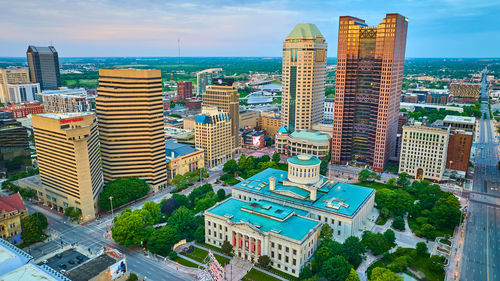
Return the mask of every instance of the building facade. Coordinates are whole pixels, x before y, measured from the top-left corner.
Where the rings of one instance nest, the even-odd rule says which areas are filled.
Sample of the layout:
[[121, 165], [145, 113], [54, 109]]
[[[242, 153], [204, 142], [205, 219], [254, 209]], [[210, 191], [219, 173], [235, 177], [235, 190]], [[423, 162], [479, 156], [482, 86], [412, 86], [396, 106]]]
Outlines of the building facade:
[[89, 94], [83, 87], [78, 89], [67, 89], [48, 91], [43, 91], [40, 95], [43, 103], [45, 107], [45, 112], [55, 113], [72, 112], [84, 112], [93, 110], [93, 103], [95, 103], [95, 96]]
[[94, 113], [45, 113], [32, 116], [41, 185], [36, 189], [38, 200], [60, 212], [64, 212], [66, 208], [73, 207], [82, 211], [82, 220], [87, 221], [94, 218], [98, 211], [98, 196], [103, 186], [103, 178], [101, 167], [97, 121]]
[[189, 99], [193, 97], [192, 90], [192, 82], [190, 81], [178, 81], [177, 84], [177, 100], [179, 101]]
[[297, 155], [306, 154], [323, 159], [327, 155], [330, 150], [330, 142], [331, 138], [330, 135], [322, 133], [318, 131], [311, 131], [307, 130], [295, 131], [291, 133], [283, 126], [277, 133], [275, 139], [275, 148], [277, 153], [293, 156]]
[[404, 126], [403, 129], [399, 168], [399, 173], [406, 173], [416, 179], [426, 179], [438, 182], [442, 180], [443, 175], [446, 166], [449, 136], [449, 128], [443, 127], [430, 127], [419, 124], [411, 126]]
[[282, 99], [281, 114], [282, 126], [284, 126], [291, 132], [298, 130], [311, 129], [312, 124], [322, 121], [323, 115], [323, 103], [325, 95], [326, 62], [327, 54], [327, 44], [323, 36], [317, 27], [313, 24], [298, 24], [287, 37], [283, 45], [282, 72]]
[[5, 103], [10, 102], [10, 97], [8, 89], [8, 84], [16, 84], [20, 82], [25, 83], [30, 82], [29, 74], [29, 70], [25, 68], [19, 68], [17, 69], [0, 69], [0, 102]]
[[446, 105], [448, 102], [448, 94], [436, 93], [429, 93], [426, 98], [426, 103], [431, 104], [441, 104]]
[[473, 140], [473, 133], [462, 130], [450, 130], [449, 140], [447, 154], [446, 165], [446, 169], [461, 171], [467, 173], [468, 170], [471, 151]]
[[12, 117], [15, 119], [25, 118], [29, 115], [32, 114], [36, 114], [43, 113], [44, 111], [44, 105], [40, 104], [39, 100], [34, 102], [18, 104], [13, 104], [9, 107], [5, 109], [0, 109], [0, 111], [8, 111], [12, 113]]
[[274, 113], [266, 112], [261, 112], [261, 115], [258, 120], [258, 127], [266, 131], [267, 136], [268, 136], [274, 139], [278, 130], [281, 128], [281, 120], [279, 115]]
[[270, 266], [279, 270], [298, 277], [301, 269], [310, 259], [318, 246], [321, 222], [304, 216], [302, 211], [267, 201], [246, 201], [233, 198], [229, 198], [221, 203], [205, 211], [205, 242], [210, 245], [220, 247], [224, 241], [230, 242], [233, 247], [233, 252], [237, 257], [255, 263], [261, 255], [267, 255], [271, 258]]
[[228, 113], [231, 120], [231, 135], [233, 151], [233, 155], [237, 154], [241, 146], [240, 144], [239, 127], [240, 118], [239, 101], [239, 94], [236, 88], [233, 85], [235, 80], [226, 78], [213, 79], [211, 86], [207, 86], [202, 98], [202, 107], [215, 107], [219, 110]]
[[326, 98], [324, 102], [323, 117], [323, 122], [333, 122], [334, 116], [334, 105], [335, 107], [334, 99], [330, 98]]
[[202, 168], [204, 168], [204, 151], [201, 149], [193, 148], [192, 146], [178, 143], [174, 140], [167, 140], [165, 143], [166, 154], [167, 168], [167, 178], [169, 182], [178, 174], [182, 175], [188, 172], [192, 172]]
[[337, 163], [357, 162], [370, 165], [375, 170], [379, 171], [383, 170], [389, 157], [394, 155], [396, 144], [396, 133], [399, 113], [404, 65], [408, 19], [398, 14], [388, 14], [377, 27], [368, 27], [364, 20], [348, 16], [340, 16], [335, 96], [335, 114], [333, 122], [332, 155], [332, 162]]
[[239, 122], [239, 128], [243, 128], [248, 127], [253, 128], [257, 126], [258, 126], [259, 116], [260, 118], [260, 113], [259, 111], [247, 110], [243, 110], [245, 111], [240, 111]]
[[228, 160], [233, 158], [232, 120], [230, 118], [229, 113], [220, 111], [213, 107], [203, 109], [201, 114], [196, 116], [195, 123], [195, 147], [203, 149], [205, 153], [204, 157], [205, 163], [205, 167], [212, 168], [223, 164]]
[[61, 87], [60, 71], [59, 66], [58, 53], [53, 46], [43, 47], [38, 47], [30, 45], [27, 51], [27, 57], [29, 69], [30, 78], [31, 82], [39, 83], [41, 90], [55, 90]]
[[202, 104], [202, 100], [200, 99], [190, 98], [185, 100], [185, 105], [188, 109], [189, 110], [193, 111], [197, 111], [201, 110]]
[[21, 123], [13, 119], [0, 119], [0, 153], [2, 161], [11, 160], [19, 156], [25, 157], [29, 157], [30, 153], [29, 146], [29, 142], [27, 129], [21, 125]]
[[0, 238], [7, 240], [15, 244], [21, 240], [21, 233], [22, 231], [21, 220], [28, 215], [28, 211], [23, 202], [21, 197], [19, 193], [15, 193], [4, 197], [0, 196]]
[[447, 127], [450, 127], [450, 130], [465, 130], [463, 131], [474, 133], [475, 131], [475, 125], [476, 119], [473, 117], [468, 117], [451, 115], [447, 115], [444, 119], [443, 121], [443, 125]]
[[99, 69], [99, 80], [98, 95], [96, 99], [96, 111], [99, 122], [99, 135], [101, 144], [102, 166], [105, 182], [124, 177], [136, 177], [145, 180], [155, 190], [162, 188], [166, 185], [165, 145], [161, 77], [161, 70], [111, 69]]
[[33, 102], [37, 94], [41, 92], [39, 83], [19, 82], [14, 84], [8, 84], [9, 100], [12, 103], [18, 103]]
[[197, 73], [197, 94], [200, 95], [204, 94], [207, 86], [212, 84], [212, 79], [214, 78], [218, 78], [222, 77], [222, 68], [211, 68], [213, 69], [208, 69], [198, 72]]

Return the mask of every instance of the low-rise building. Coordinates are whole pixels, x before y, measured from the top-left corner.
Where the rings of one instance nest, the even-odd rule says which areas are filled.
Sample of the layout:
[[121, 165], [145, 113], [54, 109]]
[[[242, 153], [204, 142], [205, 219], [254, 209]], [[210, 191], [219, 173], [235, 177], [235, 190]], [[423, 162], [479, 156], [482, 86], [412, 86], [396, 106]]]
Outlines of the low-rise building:
[[11, 104], [11, 106], [6, 108], [0, 109], [0, 111], [7, 111], [11, 112], [14, 119], [18, 119], [25, 118], [29, 115], [32, 114], [36, 114], [43, 113], [44, 111], [44, 105], [40, 104], [40, 102], [38, 101], [32, 101], [34, 102], [29, 102], [18, 104]]
[[191, 144], [195, 145], [195, 135], [194, 130], [188, 130], [170, 127], [164, 127], [165, 135], [166, 139], [174, 139], [179, 143]]
[[33, 262], [33, 256], [32, 256], [19, 248], [0, 238], [0, 280], [10, 280], [43, 281], [72, 281], [64, 276], [62, 273], [56, 271], [45, 265], [38, 265]]
[[185, 105], [187, 109], [192, 111], [201, 110], [202, 104], [202, 99], [189, 98], [185, 100]]
[[0, 102], [5, 103], [11, 102], [8, 88], [8, 84], [15, 84], [21, 82], [28, 83], [30, 82], [29, 71], [27, 68], [22, 68], [12, 69], [0, 69]]
[[272, 113], [266, 112], [261, 112], [261, 114], [258, 120], [258, 127], [266, 131], [267, 135], [272, 138], [274, 139], [278, 130], [281, 128], [281, 120], [279, 114]]
[[456, 98], [471, 98], [475, 99], [479, 98], [480, 95], [481, 85], [480, 83], [451, 83], [450, 86], [450, 95], [452, 95]]
[[122, 253], [114, 249], [104, 247], [102, 251], [95, 257], [85, 262], [70, 270], [65, 274], [73, 281], [124, 281], [128, 279], [129, 275], [126, 258]]
[[19, 193], [15, 193], [4, 197], [0, 196], [0, 238], [7, 240], [14, 244], [15, 244], [21, 241], [21, 231], [22, 233], [21, 221], [24, 217], [28, 215], [28, 211], [23, 202], [21, 197]]
[[318, 158], [324, 158], [330, 150], [330, 144], [331, 136], [322, 132], [306, 130], [295, 131], [290, 134], [288, 130], [283, 126], [278, 131], [275, 138], [275, 144], [276, 152], [291, 156], [303, 154], [311, 155]]
[[37, 94], [41, 92], [39, 83], [23, 82], [19, 82], [14, 84], [8, 84], [7, 87], [9, 94], [9, 101], [12, 103], [21, 103], [30, 102], [34, 101]]
[[448, 115], [444, 118], [443, 123], [443, 125], [447, 127], [449, 126], [451, 131], [452, 130], [463, 130], [467, 132], [471, 132], [474, 133], [475, 127], [475, 123], [476, 119], [473, 117], [456, 116], [452, 115]]
[[186, 130], [190, 130], [194, 131], [195, 127], [195, 116], [187, 116], [183, 118], [183, 129]]
[[426, 99], [426, 103], [431, 104], [439, 104], [446, 105], [448, 102], [449, 95], [444, 93], [437, 93], [431, 92], [427, 95]]
[[263, 130], [249, 129], [251, 130], [246, 130], [242, 132], [242, 142], [241, 142], [243, 147], [252, 148], [262, 148], [266, 146], [265, 137], [265, 131]]
[[418, 123], [412, 126], [404, 126], [403, 129], [399, 168], [399, 173], [406, 173], [416, 179], [426, 179], [434, 181], [442, 181], [444, 170], [445, 172], [449, 137], [449, 127], [428, 127]]
[[204, 151], [201, 149], [194, 148], [190, 145], [178, 143], [174, 140], [168, 138], [165, 143], [166, 154], [167, 168], [167, 178], [170, 182], [176, 175], [185, 173], [195, 171], [199, 169], [204, 168]]

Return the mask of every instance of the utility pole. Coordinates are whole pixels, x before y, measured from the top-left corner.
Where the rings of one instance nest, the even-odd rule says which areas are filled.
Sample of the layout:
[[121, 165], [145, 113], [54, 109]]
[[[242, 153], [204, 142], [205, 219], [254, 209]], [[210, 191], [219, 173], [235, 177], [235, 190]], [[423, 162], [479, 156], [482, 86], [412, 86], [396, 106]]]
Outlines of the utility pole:
[[112, 201], [113, 197], [114, 196], [110, 196], [109, 198], [111, 206], [112, 215], [112, 219], [110, 225], [110, 227], [113, 222], [114, 216]]

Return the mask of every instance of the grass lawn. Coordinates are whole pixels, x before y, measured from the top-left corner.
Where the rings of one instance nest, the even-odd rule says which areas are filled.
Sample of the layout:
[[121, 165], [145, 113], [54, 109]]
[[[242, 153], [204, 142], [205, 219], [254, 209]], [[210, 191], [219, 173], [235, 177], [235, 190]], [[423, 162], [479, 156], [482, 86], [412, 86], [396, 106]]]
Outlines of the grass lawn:
[[391, 187], [383, 183], [375, 182], [359, 182], [355, 184], [358, 185], [367, 187], [372, 188], [376, 190], [378, 190], [384, 188], [393, 189], [393, 187]]
[[414, 268], [418, 269], [424, 273], [429, 281], [440, 281], [444, 280], [445, 275], [444, 271], [439, 272], [435, 272], [429, 269], [430, 258], [426, 257], [421, 257], [417, 256], [417, 257], [413, 259], [413, 261], [410, 266]]
[[289, 280], [295, 281], [299, 281], [300, 280], [296, 277], [281, 271], [274, 268], [270, 268], [269, 271], [277, 275]]
[[[208, 251], [205, 250], [197, 247], [194, 247], [194, 251], [192, 253], [188, 254], [186, 254], [186, 256], [192, 259], [201, 263], [203, 263], [208, 254]], [[220, 264], [224, 266], [224, 265], [228, 264], [230, 260], [227, 258], [214, 253], [215, 258], [219, 261]]]
[[185, 266], [194, 268], [198, 268], [198, 265], [181, 257], [176, 257], [173, 261]]
[[252, 268], [242, 279], [242, 281], [281, 281], [281, 280], [262, 272], [256, 269]]

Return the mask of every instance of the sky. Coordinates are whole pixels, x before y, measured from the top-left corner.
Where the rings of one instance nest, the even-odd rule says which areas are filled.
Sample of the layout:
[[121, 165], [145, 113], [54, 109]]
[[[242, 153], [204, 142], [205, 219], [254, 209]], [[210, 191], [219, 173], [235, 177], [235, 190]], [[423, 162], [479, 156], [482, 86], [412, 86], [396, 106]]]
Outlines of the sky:
[[409, 18], [406, 57], [464, 57], [500, 58], [500, 0], [373, 0], [367, 1], [345, 0], [241, 0], [237, 1], [221, 0], [77, 0], [0, 0], [0, 57], [24, 57], [28, 45], [45, 46], [52, 42], [61, 57], [113, 57], [130, 56], [153, 57], [178, 57], [178, 40], [180, 44], [180, 55], [184, 57], [229, 57], [233, 56], [254, 57], [280, 57], [284, 39], [297, 23], [315, 23], [328, 41], [328, 57], [336, 57], [337, 48], [338, 16], [349, 15], [366, 20], [368, 25], [377, 26], [387, 13], [399, 13]]

